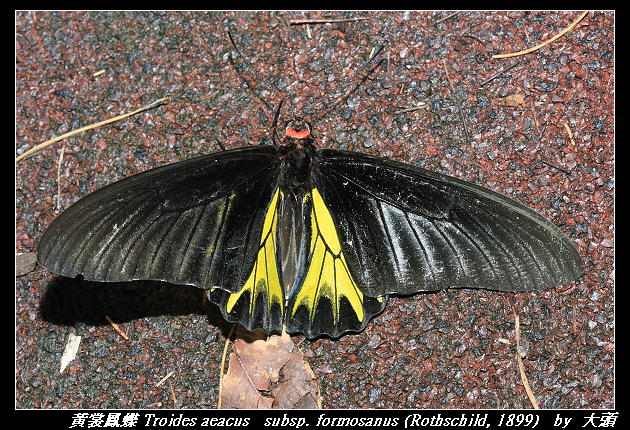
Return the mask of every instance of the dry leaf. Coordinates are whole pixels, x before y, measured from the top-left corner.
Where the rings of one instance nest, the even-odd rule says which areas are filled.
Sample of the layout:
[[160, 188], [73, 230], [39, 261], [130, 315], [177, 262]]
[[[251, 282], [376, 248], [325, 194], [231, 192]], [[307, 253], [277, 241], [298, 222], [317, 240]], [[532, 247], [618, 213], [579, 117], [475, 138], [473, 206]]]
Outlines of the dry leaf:
[[504, 106], [514, 107], [518, 106], [524, 102], [524, 96], [521, 94], [513, 94], [506, 97], [502, 100], [501, 99], [501, 104]]
[[294, 344], [290, 336], [285, 332], [280, 336], [273, 335], [268, 338], [260, 329], [250, 333], [240, 325], [230, 358], [228, 371], [223, 381], [221, 400], [223, 408], [248, 408], [252, 409], [283, 408], [321, 408], [321, 400], [319, 394], [319, 386], [312, 371], [299, 350]]
[[64, 371], [68, 364], [74, 360], [78, 351], [81, 340], [81, 336], [76, 336], [72, 333], [70, 333], [69, 339], [62, 357], [61, 361], [60, 374]]
[[37, 262], [37, 257], [36, 253], [32, 252], [25, 253], [16, 254], [16, 267], [16, 276], [22, 276], [34, 270], [36, 266]]

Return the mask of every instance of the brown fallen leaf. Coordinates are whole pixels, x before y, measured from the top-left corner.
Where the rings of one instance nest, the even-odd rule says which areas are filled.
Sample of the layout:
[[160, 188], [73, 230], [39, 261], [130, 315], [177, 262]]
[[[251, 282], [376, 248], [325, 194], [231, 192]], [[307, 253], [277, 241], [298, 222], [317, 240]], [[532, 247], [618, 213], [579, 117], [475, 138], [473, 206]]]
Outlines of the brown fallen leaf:
[[32, 252], [28, 252], [26, 253], [22, 253], [16, 254], [15, 258], [16, 268], [16, 276], [19, 277], [31, 272], [35, 269], [37, 262], [37, 258], [36, 253]]
[[280, 383], [276, 384], [272, 390], [272, 395], [275, 400], [274, 407], [279, 408], [306, 409], [321, 409], [321, 398], [319, 389], [319, 385], [311, 369], [298, 348], [295, 348], [294, 352], [290, 354], [289, 359], [285, 364], [281, 370], [283, 378]]
[[524, 95], [520, 94], [513, 94], [506, 97], [500, 101], [500, 104], [504, 106], [514, 107], [518, 106], [524, 102]]
[[268, 337], [260, 330], [250, 332], [239, 325], [233, 347], [233, 352], [230, 356], [228, 372], [223, 379], [221, 402], [223, 408], [253, 409], [282, 408], [321, 408], [321, 401], [318, 384], [310, 367], [306, 362], [301, 352], [294, 344], [290, 336], [284, 331], [281, 336], [273, 335]]

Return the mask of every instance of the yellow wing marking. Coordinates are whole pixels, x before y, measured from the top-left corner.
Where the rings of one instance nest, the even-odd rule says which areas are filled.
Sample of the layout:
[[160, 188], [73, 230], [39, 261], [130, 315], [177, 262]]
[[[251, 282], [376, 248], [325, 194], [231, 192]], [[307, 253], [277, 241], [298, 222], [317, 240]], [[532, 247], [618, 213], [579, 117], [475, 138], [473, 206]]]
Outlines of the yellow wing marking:
[[316, 314], [317, 308], [322, 297], [326, 298], [331, 302], [335, 326], [339, 321], [341, 298], [346, 297], [355, 313], [358, 320], [363, 321], [364, 317], [363, 296], [349, 272], [347, 263], [343, 254], [334, 223], [329, 211], [316, 188], [314, 188], [311, 193], [306, 195], [305, 200], [311, 198], [313, 203], [310, 216], [312, 233], [310, 247], [311, 258], [309, 267], [302, 287], [298, 293], [293, 307], [291, 316], [293, 317], [300, 305], [305, 305], [309, 312], [309, 319], [312, 321]]
[[267, 299], [267, 309], [269, 313], [273, 304], [278, 302], [284, 314], [284, 296], [276, 259], [276, 250], [277, 248], [276, 237], [278, 218], [278, 200], [282, 201], [282, 192], [277, 190], [267, 212], [264, 223], [258, 256], [251, 273], [243, 288], [239, 292], [231, 294], [227, 303], [227, 312], [229, 313], [236, 304], [243, 293], [249, 291], [249, 315], [253, 318], [255, 309], [256, 299], [259, 294], [264, 294]]

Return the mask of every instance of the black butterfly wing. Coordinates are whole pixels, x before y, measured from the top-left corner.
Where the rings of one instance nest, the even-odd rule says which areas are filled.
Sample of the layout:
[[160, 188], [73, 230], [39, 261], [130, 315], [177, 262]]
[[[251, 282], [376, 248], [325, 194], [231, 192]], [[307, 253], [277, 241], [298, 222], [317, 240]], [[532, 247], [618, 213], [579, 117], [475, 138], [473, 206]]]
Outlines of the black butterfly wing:
[[[59, 216], [43, 235], [38, 252], [39, 262], [51, 271], [68, 276], [82, 275], [92, 281], [124, 281], [147, 278], [207, 288], [209, 298], [220, 307], [225, 318], [251, 329], [281, 330], [285, 315], [288, 332], [302, 332], [312, 338], [324, 334], [335, 337], [347, 331], [359, 331], [385, 307], [388, 293], [408, 293], [452, 287], [476, 287], [513, 291], [547, 288], [574, 280], [584, 269], [576, 249], [560, 230], [543, 217], [511, 199], [472, 184], [393, 161], [345, 151], [321, 150], [309, 164], [311, 183], [297, 186], [298, 194], [292, 184], [281, 147], [259, 146], [216, 154], [162, 167], [119, 181], [85, 197]], [[286, 231], [301, 232], [300, 254], [285, 311], [285, 289], [282, 278], [282, 251], [278, 241], [285, 241]], [[284, 202], [295, 202], [297, 196], [301, 207], [302, 226], [282, 226]], [[291, 198], [285, 201], [284, 191], [291, 192]]]
[[356, 283], [367, 296], [376, 297], [391, 293], [409, 293], [453, 287], [481, 288], [508, 291], [523, 291], [548, 288], [568, 283], [581, 275], [585, 269], [576, 248], [562, 232], [547, 219], [520, 203], [487, 189], [457, 179], [386, 159], [339, 150], [320, 150], [318, 160], [321, 195], [334, 221], [344, 254]]
[[[53, 272], [72, 277], [81, 274], [90, 281], [127, 281], [137, 279], [161, 280], [178, 284], [190, 284], [217, 292], [216, 302], [234, 319], [251, 321], [249, 313], [255, 312], [264, 327], [277, 326], [284, 316], [284, 297], [275, 244], [275, 232], [269, 235], [268, 213], [279, 197], [277, 178], [278, 161], [277, 146], [258, 146], [213, 154], [150, 170], [106, 186], [80, 200], [65, 211], [46, 230], [39, 244], [38, 259], [42, 265]], [[228, 303], [229, 294], [220, 295], [219, 290], [237, 294], [251, 279], [249, 292], [236, 303]], [[280, 306], [255, 309], [255, 300], [273, 303], [280, 301]]]

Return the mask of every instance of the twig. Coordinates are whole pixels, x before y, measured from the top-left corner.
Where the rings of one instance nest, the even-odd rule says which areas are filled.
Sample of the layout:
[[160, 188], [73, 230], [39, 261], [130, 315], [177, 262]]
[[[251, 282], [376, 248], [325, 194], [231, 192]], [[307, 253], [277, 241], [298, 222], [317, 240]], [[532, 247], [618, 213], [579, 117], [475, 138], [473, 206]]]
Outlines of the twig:
[[158, 387], [161, 385], [169, 378], [175, 373], [175, 371], [171, 371], [157, 383], [156, 382], [155, 386]]
[[168, 98], [162, 98], [132, 112], [111, 118], [107, 120], [78, 129], [44, 142], [27, 151], [16, 158], [17, 163], [26, 157], [44, 148], [49, 145], [82, 132], [89, 130], [111, 123], [152, 108], [164, 102]]
[[534, 409], [539, 409], [539, 406], [531, 389], [525, 372], [524, 367], [521, 356], [520, 344], [519, 343], [520, 333], [519, 316], [515, 313], [515, 334], [517, 350], [517, 354], [519, 370], [522, 381], [527, 394], [532, 404]]
[[390, 60], [390, 52], [388, 49], [387, 53], [386, 74], [385, 80], [382, 83], [382, 87], [386, 89], [387, 89], [391, 88], [392, 84], [391, 85]]
[[177, 401], [173, 387], [171, 382], [169, 379], [169, 384], [171, 392], [173, 399], [173, 403], [176, 404], [177, 402]]
[[510, 57], [528, 54], [541, 48], [563, 36], [566, 33], [574, 28], [588, 13], [588, 11], [586, 11], [573, 23], [568, 27], [560, 33], [553, 37], [547, 41], [528, 49], [521, 51], [513, 53], [496, 55], [492, 56], [493, 59], [505, 58]]
[[454, 16], [460, 13], [461, 13], [461, 11], [457, 11], [447, 16], [436, 21], [434, 21], [433, 25], [435, 25], [449, 19]]
[[577, 316], [576, 318], [577, 311], [577, 307], [576, 303], [573, 303], [572, 310], [572, 320], [573, 334], [576, 335], [577, 335]]
[[425, 105], [421, 106], [419, 106], [408, 108], [402, 109], [394, 112], [395, 115], [422, 109], [426, 109], [427, 106]]
[[289, 25], [317, 24], [326, 23], [350, 22], [363, 20], [367, 20], [367, 17], [353, 17], [355, 18], [333, 19], [306, 19], [300, 20], [298, 19], [289, 21]]
[[532, 98], [530, 98], [530, 103], [533, 116], [536, 128], [539, 136], [541, 136], [541, 130], [540, 132], [539, 122], [537, 118], [537, 115], [535, 111], [534, 102]]
[[521, 61], [517, 61], [517, 62], [513, 64], [508, 66], [489, 78], [483, 81], [479, 86], [481, 87], [485, 85], [496, 78], [500, 75], [517, 66], [521, 64], [522, 63]]
[[524, 27], [525, 34], [527, 39], [528, 45], [531, 42], [530, 39], [529, 35], [526, 24]]
[[468, 33], [464, 34], [461, 34], [460, 37], [467, 37], [472, 38], [483, 44], [486, 44], [486, 42], [479, 37], [475, 35]]
[[126, 340], [130, 339], [129, 338], [118, 326], [116, 323], [114, 323], [110, 317], [106, 315], [106, 318], [116, 331]]
[[464, 127], [467, 142], [470, 142], [470, 139], [466, 124], [465, 117], [458, 98], [454, 87], [449, 76], [446, 61], [445, 59], [442, 59], [443, 64], [448, 82], [449, 82], [451, 89], [453, 93], [453, 97], [458, 108]]
[[221, 364], [220, 374], [219, 387], [219, 397], [217, 407], [217, 409], [221, 409], [222, 397], [222, 388], [223, 384], [222, 384], [224, 373], [225, 365], [225, 361], [229, 344], [229, 341], [236, 328], [238, 324], [234, 324], [231, 329], [226, 339]]
[[57, 190], [57, 205], [56, 210], [59, 211], [61, 210], [60, 196], [61, 194], [61, 185], [60, 181], [61, 167], [66, 146], [65, 142], [61, 150], [58, 161], [57, 168], [57, 181], [58, 185]]
[[553, 163], [550, 161], [542, 157], [541, 156], [541, 161], [545, 164], [550, 166], [567, 174], [567, 175], [571, 175], [572, 172], [569, 170]]
[[568, 124], [569, 123], [565, 123], [564, 125], [567, 131], [572, 145], [573, 145], [574, 148], [576, 144], [575, 143], [572, 132]]

